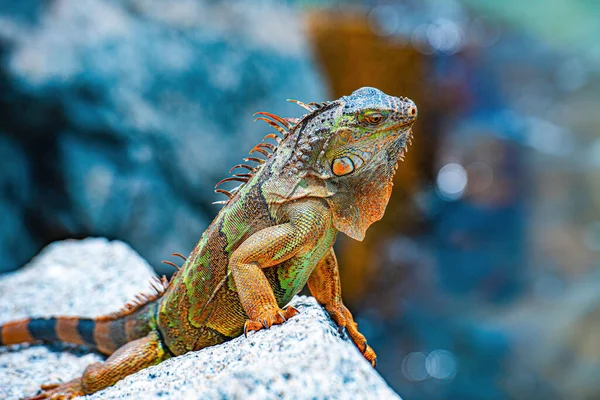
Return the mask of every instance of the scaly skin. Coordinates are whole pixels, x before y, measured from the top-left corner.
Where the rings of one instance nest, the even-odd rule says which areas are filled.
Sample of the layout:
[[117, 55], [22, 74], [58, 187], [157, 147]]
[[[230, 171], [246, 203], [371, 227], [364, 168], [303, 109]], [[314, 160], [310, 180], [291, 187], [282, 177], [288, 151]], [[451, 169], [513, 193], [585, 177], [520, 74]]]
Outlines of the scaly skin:
[[251, 151], [264, 154], [268, 158], [255, 167], [243, 166], [251, 172], [234, 175], [233, 180], [244, 182], [236, 191], [222, 191], [230, 198], [203, 235], [179, 272], [168, 282], [158, 281], [152, 294], [143, 296], [119, 313], [95, 319], [64, 317], [15, 321], [0, 327], [0, 344], [57, 340], [88, 345], [110, 356], [105, 362], [88, 366], [82, 377], [61, 385], [46, 385], [36, 398], [68, 398], [93, 393], [111, 385], [130, 374], [174, 356], [224, 342], [242, 334], [283, 323], [299, 312], [286, 304], [307, 284], [312, 294], [327, 311], [340, 328], [344, 328], [366, 359], [375, 365], [376, 355], [357, 328], [351, 313], [343, 304], [337, 261], [332, 247], [339, 231], [361, 241], [368, 226], [382, 217], [391, 193], [394, 172], [412, 133], [411, 129], [418, 111], [412, 100], [389, 96], [374, 88], [363, 88], [350, 95], [328, 103], [297, 103], [310, 111], [299, 120], [283, 119], [268, 113], [258, 113], [272, 126], [283, 134], [282, 139], [273, 134], [266, 136], [277, 141], [278, 145], [260, 144]]

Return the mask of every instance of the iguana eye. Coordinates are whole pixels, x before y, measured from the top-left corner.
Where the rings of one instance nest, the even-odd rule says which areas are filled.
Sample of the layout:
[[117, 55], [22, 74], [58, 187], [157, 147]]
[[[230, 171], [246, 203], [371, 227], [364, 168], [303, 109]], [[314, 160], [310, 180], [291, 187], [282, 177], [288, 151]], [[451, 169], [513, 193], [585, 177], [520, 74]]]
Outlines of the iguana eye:
[[333, 173], [337, 176], [341, 176], [346, 175], [354, 171], [355, 167], [352, 161], [349, 157], [340, 157], [342, 158], [337, 158], [333, 161], [332, 168]]
[[376, 125], [384, 121], [386, 116], [380, 113], [372, 113], [363, 116], [362, 121], [366, 122], [368, 124], [372, 125]]

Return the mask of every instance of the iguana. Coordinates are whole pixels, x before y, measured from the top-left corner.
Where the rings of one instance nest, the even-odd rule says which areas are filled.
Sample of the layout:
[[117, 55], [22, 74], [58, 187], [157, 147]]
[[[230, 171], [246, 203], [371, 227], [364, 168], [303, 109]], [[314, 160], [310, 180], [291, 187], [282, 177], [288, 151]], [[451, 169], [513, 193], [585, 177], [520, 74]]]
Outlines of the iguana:
[[114, 384], [126, 376], [175, 356], [225, 342], [242, 334], [281, 324], [299, 312], [287, 303], [307, 284], [311, 293], [326, 310], [341, 329], [345, 328], [349, 336], [367, 360], [375, 365], [376, 355], [358, 329], [352, 315], [342, 301], [337, 261], [332, 247], [339, 230], [355, 239], [362, 240], [368, 227], [382, 217], [392, 191], [394, 173], [412, 137], [412, 126], [417, 116], [417, 108], [412, 100], [390, 96], [375, 88], [364, 87], [335, 101], [307, 104], [293, 100], [308, 112], [300, 119], [288, 119], [266, 112], [257, 112], [258, 118], [268, 123], [277, 133], [268, 134], [249, 154], [260, 153], [266, 158], [249, 157], [244, 160], [257, 165], [238, 164], [229, 171], [244, 170], [218, 183], [237, 181], [242, 184], [231, 191], [216, 189], [229, 197], [186, 260], [170, 280], [156, 278], [152, 293], [141, 295], [119, 312], [93, 319], [72, 317], [35, 318], [6, 323], [0, 327], [0, 345], [39, 341], [59, 341], [85, 345], [109, 356], [105, 362], [92, 364], [85, 369], [83, 376], [62, 384], [42, 386], [42, 392], [32, 399], [70, 398], [95, 392]]

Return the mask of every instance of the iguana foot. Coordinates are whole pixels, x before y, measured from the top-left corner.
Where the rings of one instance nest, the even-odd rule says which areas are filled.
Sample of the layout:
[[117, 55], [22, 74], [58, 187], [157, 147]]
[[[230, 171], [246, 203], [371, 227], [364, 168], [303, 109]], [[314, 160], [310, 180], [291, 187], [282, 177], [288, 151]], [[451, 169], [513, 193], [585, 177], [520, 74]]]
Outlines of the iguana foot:
[[375, 367], [376, 365], [376, 355], [372, 348], [368, 346], [366, 338], [358, 330], [358, 325], [354, 320], [349, 310], [342, 304], [335, 306], [325, 306], [326, 310], [330, 315], [339, 327], [340, 332], [346, 327], [347, 334], [358, 348], [366, 359]]
[[246, 337], [249, 331], [256, 331], [260, 330], [264, 328], [269, 328], [273, 325], [281, 324], [290, 318], [298, 314], [298, 310], [291, 306], [289, 306], [284, 309], [277, 308], [263, 313], [256, 319], [253, 320], [249, 319], [245, 322], [244, 329], [244, 333]]
[[49, 384], [41, 385], [42, 393], [30, 398], [29, 400], [40, 400], [44, 399], [59, 400], [65, 400], [72, 399], [79, 396], [84, 396], [85, 394], [83, 391], [81, 383], [81, 378], [78, 378], [63, 384]]

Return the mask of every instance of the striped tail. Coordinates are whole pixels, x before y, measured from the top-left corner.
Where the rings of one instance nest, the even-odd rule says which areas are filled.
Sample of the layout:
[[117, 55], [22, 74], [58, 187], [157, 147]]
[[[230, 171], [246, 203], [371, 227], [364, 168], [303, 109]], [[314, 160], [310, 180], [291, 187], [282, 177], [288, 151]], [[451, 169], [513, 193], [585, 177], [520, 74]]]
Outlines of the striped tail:
[[121, 314], [117, 313], [95, 319], [72, 317], [31, 318], [9, 322], [0, 326], [0, 346], [41, 341], [46, 342], [62, 342], [83, 345], [96, 350], [103, 354], [110, 355], [120, 347], [131, 341], [147, 335], [153, 328], [155, 319], [156, 303], [143, 304], [135, 311]]
[[119, 347], [126, 344], [125, 319], [106, 321], [85, 318], [69, 317], [54, 317], [50, 318], [36, 318], [13, 321], [0, 326], [0, 345], [8, 345], [41, 341], [46, 342], [64, 342], [87, 346], [105, 354], [111, 354]]
[[155, 277], [151, 282], [151, 292], [137, 295], [135, 299], [127, 303], [120, 311], [94, 319], [74, 317], [29, 318], [10, 322], [0, 326], [0, 346], [41, 341], [46, 342], [62, 342], [88, 346], [108, 356], [127, 343], [145, 336], [156, 326], [157, 300], [164, 294], [168, 284], [168, 279]]

